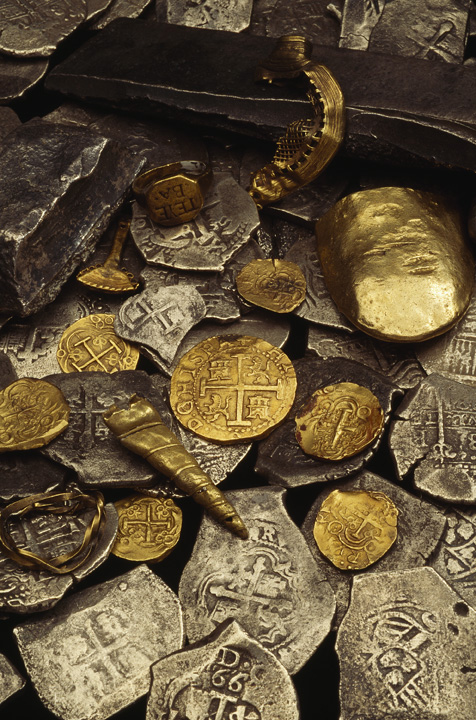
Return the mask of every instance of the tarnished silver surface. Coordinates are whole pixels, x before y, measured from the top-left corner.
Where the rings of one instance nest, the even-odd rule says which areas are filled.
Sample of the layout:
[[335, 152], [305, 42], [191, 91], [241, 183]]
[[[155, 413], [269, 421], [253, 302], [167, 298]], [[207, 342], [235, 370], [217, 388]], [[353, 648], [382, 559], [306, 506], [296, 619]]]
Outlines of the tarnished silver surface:
[[16, 372], [10, 359], [7, 354], [0, 350], [0, 390], [6, 387], [19, 378]]
[[349, 332], [356, 332], [356, 328], [338, 310], [325, 285], [317, 252], [317, 246], [314, 233], [309, 233], [307, 237], [297, 241], [285, 254], [284, 259], [298, 264], [306, 279], [306, 296], [302, 304], [292, 312], [297, 315], [313, 323], [345, 330]]
[[323, 575], [318, 572], [303, 537], [285, 511], [282, 489], [265, 487], [231, 492], [226, 494], [249, 530], [249, 539], [244, 542], [225, 530], [205, 514], [203, 518], [191, 558], [184, 570], [179, 587], [179, 596], [184, 606], [186, 633], [192, 643], [210, 633], [221, 622], [229, 618], [235, 618], [242, 627], [274, 654], [291, 673], [297, 672], [328, 634], [335, 607], [334, 595]]
[[14, 632], [27, 670], [42, 701], [49, 710], [64, 720], [103, 720], [129, 705], [148, 691], [150, 684], [150, 665], [162, 657], [181, 648], [184, 640], [181, 610], [177, 597], [163, 581], [143, 564], [131, 571], [77, 593], [62, 602], [52, 611], [35, 620], [20, 625]]
[[260, 474], [267, 478], [269, 482], [287, 487], [292, 487], [319, 482], [326, 482], [344, 478], [362, 469], [370, 460], [379, 446], [382, 438], [382, 433], [368, 446], [357, 454], [338, 461], [328, 461], [320, 460], [304, 453], [295, 437], [295, 415], [300, 408], [318, 388], [341, 382], [353, 382], [370, 390], [377, 398], [384, 414], [384, 425], [389, 421], [393, 401], [402, 394], [401, 390], [382, 375], [359, 363], [342, 358], [332, 358], [328, 360], [320, 360], [313, 355], [307, 355], [302, 359], [293, 361], [298, 383], [295, 399], [287, 420], [264, 440], [260, 442], [255, 470]]
[[[84, 564], [74, 572], [61, 575], [54, 574], [44, 570], [32, 570], [21, 566], [11, 560], [0, 550], [0, 610], [4, 612], [23, 613], [42, 611], [53, 607], [73, 584], [87, 576], [107, 559], [116, 536], [118, 524], [117, 513], [113, 503], [105, 505], [105, 528], [98, 544]], [[94, 515], [94, 510], [90, 509], [80, 515], [57, 515], [49, 513], [37, 513], [28, 515], [11, 525], [11, 533], [17, 545], [34, 553], [48, 560], [52, 558], [76, 549], [83, 539], [86, 526]]]
[[161, 660], [152, 667], [152, 683], [147, 710], [146, 720], [162, 720], [166, 718], [188, 718], [199, 720], [203, 718], [255, 720], [299, 720], [299, 711], [295, 689], [287, 672], [281, 663], [265, 648], [244, 631], [235, 620], [221, 624], [208, 639]]
[[21, 451], [4, 453], [0, 455], [0, 501], [8, 502], [35, 494], [62, 490], [65, 479], [67, 469], [43, 456], [38, 451]]
[[39, 310], [57, 295], [61, 287], [80, 262], [86, 258], [105, 229], [143, 162], [112, 141], [71, 126], [31, 120], [12, 133], [0, 156], [0, 222], [3, 232], [0, 242], [0, 279], [4, 292], [0, 300], [0, 311], [28, 315]]
[[151, 0], [113, 0], [113, 2], [108, 8], [106, 12], [102, 15], [91, 25], [91, 29], [96, 30], [100, 30], [106, 27], [110, 23], [118, 18], [135, 18], [139, 16], [151, 2]]
[[20, 60], [16, 58], [4, 56], [0, 58], [0, 104], [5, 104], [10, 102], [23, 96], [25, 92], [32, 87], [44, 77], [48, 68], [48, 60], [45, 59], [33, 58], [29, 60]]
[[476, 615], [431, 567], [396, 572], [364, 574], [354, 579], [351, 604], [338, 632], [336, 649], [339, 657], [341, 720], [439, 720], [456, 717], [460, 720], [473, 720], [476, 703], [476, 684], [473, 677], [476, 664]]
[[0, 705], [17, 692], [22, 689], [25, 684], [23, 677], [20, 674], [7, 658], [2, 654], [0, 654]]
[[0, 4], [0, 52], [20, 57], [37, 56], [48, 56], [54, 51], [59, 43], [79, 26], [85, 20], [87, 8], [85, 0], [9, 0]]
[[458, 63], [462, 63], [465, 49], [470, 3], [464, 0], [401, 0], [397, 3], [387, 0], [371, 3], [364, 0], [345, 0], [339, 46], [357, 50], [367, 50], [378, 53], [413, 56], [417, 58]]
[[327, 0], [295, 0], [291, 4], [284, 0], [254, 0], [250, 29], [253, 34], [275, 37], [290, 34], [304, 35], [313, 41], [322, 45], [331, 45], [337, 47], [339, 35], [339, 13], [342, 0], [331, 3]]
[[381, 342], [359, 331], [352, 334], [338, 330], [311, 325], [308, 329], [308, 348], [316, 353], [319, 358], [326, 359], [333, 357], [341, 357], [354, 360], [368, 366], [384, 375], [392, 382], [404, 390], [414, 387], [425, 377], [425, 373], [416, 359], [413, 348], [403, 344]]
[[389, 443], [400, 479], [413, 475], [414, 486], [436, 498], [449, 502], [476, 503], [476, 390], [433, 373], [421, 382], [417, 388], [410, 390], [396, 410], [390, 431]]
[[187, 0], [167, 0], [167, 22], [194, 27], [237, 32], [244, 30], [249, 26], [253, 4], [253, 0], [201, 0], [197, 2], [191, 2]]
[[114, 0], [86, 0], [87, 8], [87, 14], [85, 19], [85, 23], [91, 21], [106, 10], [111, 4]]
[[[338, 627], [348, 607], [352, 579], [360, 573], [353, 571], [341, 571], [325, 558], [319, 550], [313, 535], [314, 524], [321, 505], [331, 492], [337, 488], [343, 491], [362, 490], [380, 492], [390, 498], [398, 509], [397, 528], [397, 539], [388, 552], [374, 564], [365, 569], [366, 574], [410, 569], [427, 564], [430, 556], [437, 546], [445, 529], [446, 521], [444, 512], [430, 503], [415, 497], [391, 482], [365, 470], [351, 479], [328, 488], [319, 494], [308, 513], [301, 527], [302, 532], [315, 559], [318, 569], [326, 576], [334, 591], [337, 605], [334, 626]], [[366, 529], [364, 525], [357, 534], [359, 541], [364, 545]]]
[[227, 173], [214, 175], [213, 184], [206, 196], [203, 209], [193, 221], [173, 227], [161, 227], [150, 219], [145, 208], [134, 202], [131, 233], [138, 248], [148, 263], [162, 265], [179, 269], [220, 271], [224, 269], [225, 263], [247, 243], [259, 224], [258, 212], [252, 199]]

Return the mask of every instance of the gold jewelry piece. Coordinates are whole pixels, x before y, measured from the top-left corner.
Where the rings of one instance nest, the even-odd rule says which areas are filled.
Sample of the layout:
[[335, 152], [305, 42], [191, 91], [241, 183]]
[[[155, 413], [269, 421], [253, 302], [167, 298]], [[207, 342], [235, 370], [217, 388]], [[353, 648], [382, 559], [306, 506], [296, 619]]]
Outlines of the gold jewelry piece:
[[239, 443], [264, 437], [285, 419], [293, 404], [297, 383], [294, 368], [286, 354], [269, 343], [256, 337], [227, 335], [219, 337], [213, 337], [199, 343], [181, 358], [172, 376], [171, 383], [170, 401], [173, 412], [181, 424], [201, 437], [223, 444]]
[[179, 540], [182, 526], [182, 513], [180, 509], [171, 498], [156, 498], [139, 495], [134, 495], [115, 502], [114, 504], [118, 513], [118, 532], [111, 552], [118, 557], [135, 562], [159, 562], [168, 556]]
[[292, 262], [268, 259], [264, 260], [259, 259], [252, 261], [245, 265], [237, 277], [236, 282], [238, 291], [244, 299], [260, 307], [279, 313], [286, 313], [290, 312], [301, 304], [305, 298], [306, 292], [306, 280], [299, 266]]
[[61, 391], [55, 386], [47, 381], [28, 378], [24, 378], [14, 382], [0, 392], [0, 452], [31, 449], [42, 447], [50, 442], [67, 428], [68, 424], [70, 409]]
[[146, 208], [152, 220], [163, 226], [173, 226], [187, 222], [195, 218], [202, 208], [205, 196], [211, 184], [212, 178], [211, 168], [203, 162], [195, 161], [181, 161], [154, 168], [147, 171], [134, 180], [132, 187], [133, 192], [138, 202]]
[[323, 502], [316, 518], [313, 534], [320, 551], [338, 568], [344, 570], [361, 570], [373, 564], [385, 554], [394, 543], [397, 537], [397, 525], [398, 509], [384, 493], [359, 490], [351, 491], [334, 490]]
[[[95, 548], [100, 538], [105, 523], [104, 499], [101, 493], [92, 490], [89, 494], [74, 492], [46, 493], [27, 497], [12, 503], [0, 511], [0, 545], [4, 554], [19, 564], [29, 568], [39, 568], [55, 574], [65, 574], [76, 570], [85, 563]], [[9, 523], [15, 518], [21, 518], [31, 512], [50, 513], [58, 515], [72, 515], [77, 514], [90, 508], [95, 508], [95, 514], [87, 526], [81, 543], [75, 550], [47, 560], [31, 552], [17, 546], [9, 529]]]
[[62, 372], [101, 371], [111, 374], [121, 370], [133, 370], [137, 366], [139, 358], [139, 351], [114, 333], [114, 315], [104, 314], [95, 314], [80, 319], [67, 328], [60, 339], [57, 352], [57, 359]]
[[366, 388], [353, 383], [344, 382], [318, 389], [296, 414], [296, 439], [304, 452], [320, 459], [336, 461], [357, 454], [370, 444], [382, 432], [384, 421], [384, 415], [377, 398]]
[[133, 395], [129, 401], [129, 409], [122, 410], [113, 405], [103, 414], [104, 422], [126, 448], [146, 459], [150, 464], [175, 482], [176, 486], [190, 496], [207, 510], [222, 525], [241, 538], [245, 539], [249, 536], [247, 530], [238, 514], [222, 493], [213, 483], [209, 477], [200, 467], [195, 459], [185, 448], [175, 435], [163, 422], [158, 412], [146, 399]]
[[304, 119], [291, 123], [286, 130], [285, 135], [279, 139], [273, 160], [251, 176], [249, 192], [259, 209], [268, 204], [275, 202], [313, 180], [320, 174], [334, 157], [343, 140], [345, 124], [345, 110], [343, 94], [339, 85], [328, 68], [312, 61], [312, 44], [302, 36], [288, 35], [280, 38], [271, 56], [257, 69], [257, 79], [272, 82], [276, 80], [298, 78], [302, 73], [308, 82], [307, 95], [312, 105], [313, 111], [313, 119]]

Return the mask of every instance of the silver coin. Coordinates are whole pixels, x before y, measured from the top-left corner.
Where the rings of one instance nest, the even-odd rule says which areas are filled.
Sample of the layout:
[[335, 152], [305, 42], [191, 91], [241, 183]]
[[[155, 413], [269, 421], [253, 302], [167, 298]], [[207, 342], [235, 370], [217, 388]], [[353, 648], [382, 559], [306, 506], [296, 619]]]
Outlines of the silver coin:
[[104, 28], [113, 21], [119, 18], [136, 18], [144, 11], [147, 6], [151, 4], [151, 0], [114, 0], [108, 9], [89, 27], [94, 30], [100, 30]]
[[0, 654], [0, 705], [11, 697], [24, 687], [25, 683], [24, 679], [7, 658], [2, 654]]
[[202, 0], [197, 3], [191, 3], [186, 0], [167, 0], [167, 22], [174, 24], [185, 25], [193, 27], [236, 32], [241, 32], [249, 26], [253, 4], [253, 0]]

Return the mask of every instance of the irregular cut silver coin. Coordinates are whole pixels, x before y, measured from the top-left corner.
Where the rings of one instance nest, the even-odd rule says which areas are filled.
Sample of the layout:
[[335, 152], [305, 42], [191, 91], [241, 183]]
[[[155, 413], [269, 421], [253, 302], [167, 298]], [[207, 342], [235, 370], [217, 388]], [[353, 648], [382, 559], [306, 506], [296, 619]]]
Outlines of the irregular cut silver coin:
[[445, 718], [473, 720], [476, 703], [476, 684], [473, 677], [476, 664], [476, 612], [465, 603], [431, 567], [395, 572], [364, 574], [354, 578], [350, 607], [338, 631], [336, 648], [339, 658], [341, 720], [384, 720], [441, 720]]
[[2, 654], [0, 654], [0, 705], [7, 700], [24, 687], [25, 681], [20, 674], [7, 658]]
[[206, 514], [203, 518], [192, 555], [183, 572], [179, 588], [179, 596], [184, 607], [186, 632], [191, 643], [206, 637], [220, 623], [229, 618], [235, 618], [243, 628], [275, 655], [291, 674], [300, 669], [328, 634], [335, 608], [334, 595], [323, 575], [319, 573], [302, 535], [286, 513], [283, 502], [284, 490], [277, 488], [264, 487], [230, 492], [225, 494], [236, 509], [249, 531], [249, 539], [244, 541], [234, 536]]
[[200, 2], [189, 2], [189, 0], [167, 0], [167, 22], [174, 24], [185, 25], [193, 27], [238, 32], [244, 30], [249, 26], [253, 4], [253, 0], [200, 0]]
[[[348, 607], [352, 580], [360, 572], [352, 571], [341, 571], [325, 558], [317, 546], [313, 533], [315, 521], [321, 505], [333, 490], [337, 489], [344, 491], [362, 490], [383, 493], [392, 500], [398, 510], [397, 525], [397, 538], [388, 552], [375, 563], [365, 569], [365, 574], [410, 569], [428, 564], [428, 559], [437, 546], [444, 532], [446, 523], [444, 512], [430, 503], [415, 497], [395, 484], [365, 470], [349, 480], [327, 488], [319, 494], [309, 511], [301, 527], [302, 532], [320, 571], [326, 576], [335, 593], [337, 606], [334, 626], [338, 627]], [[372, 528], [363, 522], [354, 536], [350, 533], [343, 542], [349, 547], [361, 548], [372, 542], [368, 533]]]
[[136, 18], [144, 11], [147, 6], [151, 4], [151, 0], [113, 0], [112, 4], [108, 7], [107, 11], [98, 18], [90, 27], [92, 30], [100, 30], [104, 28], [113, 21], [119, 18]]
[[89, 22], [105, 11], [111, 4], [114, 0], [86, 0], [87, 6], [87, 14], [84, 22]]
[[447, 502], [476, 503], [476, 389], [448, 379], [433, 373], [421, 382], [419, 386], [407, 393], [403, 401], [396, 409], [389, 436], [390, 448], [401, 480], [412, 474], [415, 487], [434, 497]]
[[67, 472], [66, 468], [41, 455], [39, 451], [33, 450], [27, 452], [23, 451], [9, 452], [0, 454], [0, 501], [8, 502], [35, 494], [62, 490]]
[[331, 11], [336, 7], [340, 7], [340, 3], [330, 4], [328, 0], [295, 0], [291, 5], [285, 0], [254, 0], [250, 29], [253, 34], [270, 36], [278, 38], [283, 35], [294, 34], [305, 36], [317, 44], [337, 47], [338, 43], [340, 22], [336, 13]]
[[34, 58], [27, 60], [21, 60], [16, 58], [4, 56], [0, 58], [0, 104], [6, 104], [23, 96], [25, 92], [31, 88], [43, 78], [47, 71], [48, 67], [48, 60], [44, 59]]
[[48, 709], [63, 720], [104, 720], [132, 703], [147, 692], [150, 686], [150, 666], [159, 659], [181, 648], [184, 640], [181, 608], [176, 596], [164, 582], [143, 564], [129, 572], [75, 594], [61, 602], [56, 608], [37, 619], [18, 626], [14, 631], [27, 671], [40, 698]]
[[[319, 482], [326, 482], [344, 478], [362, 469], [374, 455], [380, 444], [382, 437], [382, 433], [367, 447], [355, 455], [336, 461], [319, 460], [306, 454], [301, 448], [296, 439], [295, 434], [296, 425], [295, 420], [296, 413], [317, 389], [325, 386], [343, 382], [351, 382], [366, 388], [376, 396], [384, 414], [384, 425], [389, 421], [393, 400], [401, 395], [402, 391], [381, 374], [359, 363], [342, 358], [332, 358], [328, 360], [320, 360], [313, 355], [307, 355], [302, 359], [293, 362], [297, 377], [297, 389], [294, 403], [287, 420], [264, 440], [260, 442], [255, 470], [260, 474], [267, 478], [269, 482], [287, 487], [292, 487]], [[337, 433], [338, 418], [334, 417], [332, 421]]]
[[173, 227], [161, 227], [149, 218], [146, 208], [134, 202], [131, 233], [138, 248], [148, 263], [188, 270], [199, 270], [222, 271], [225, 265], [249, 240], [259, 224], [259, 219], [256, 205], [246, 191], [239, 186], [228, 173], [214, 175], [213, 183], [205, 198], [204, 206], [198, 216], [192, 221]]
[[221, 625], [205, 640], [167, 657], [152, 666], [152, 684], [148, 702], [146, 720], [161, 720], [174, 717], [179, 718], [211, 718], [237, 720], [299, 720], [299, 711], [296, 693], [292, 681], [283, 665], [264, 647], [243, 630], [235, 620], [229, 620]]

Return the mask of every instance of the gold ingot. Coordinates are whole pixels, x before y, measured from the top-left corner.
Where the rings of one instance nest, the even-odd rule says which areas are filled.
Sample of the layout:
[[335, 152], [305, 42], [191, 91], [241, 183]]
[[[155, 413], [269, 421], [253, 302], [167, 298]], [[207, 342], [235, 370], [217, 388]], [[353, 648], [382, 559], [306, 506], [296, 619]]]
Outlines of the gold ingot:
[[305, 298], [306, 292], [306, 280], [299, 266], [292, 262], [268, 259], [264, 260], [258, 259], [246, 264], [237, 277], [236, 282], [238, 291], [244, 299], [260, 307], [279, 313], [286, 313], [290, 312], [301, 304]]
[[112, 374], [121, 370], [132, 370], [136, 368], [139, 358], [139, 351], [114, 333], [114, 315], [104, 314], [95, 314], [80, 319], [67, 328], [60, 339], [57, 352], [57, 359], [61, 369], [64, 372], [100, 371]]
[[292, 406], [296, 389], [296, 376], [291, 361], [282, 351], [269, 343], [256, 337], [227, 335], [219, 337], [213, 337], [199, 343], [181, 358], [172, 376], [170, 402], [175, 415], [182, 425], [201, 437], [223, 444], [239, 443], [264, 437], [285, 419]]
[[473, 287], [474, 261], [465, 239], [465, 228], [460, 212], [446, 199], [435, 194], [406, 188], [387, 187], [358, 192], [342, 199], [316, 223], [317, 246], [325, 282], [340, 311], [360, 329], [379, 339], [401, 342], [420, 341], [442, 334], [460, 319], [468, 307]]
[[300, 409], [296, 416], [296, 439], [304, 452], [320, 459], [337, 461], [357, 454], [370, 444], [382, 431], [384, 423], [384, 414], [378, 400], [369, 389], [353, 383], [345, 382], [318, 389]]
[[394, 543], [397, 537], [397, 524], [398, 510], [392, 500], [383, 493], [363, 490], [347, 491], [333, 490], [322, 504], [316, 518], [313, 534], [320, 551], [340, 570], [361, 570], [373, 564], [383, 556]]
[[0, 392], [0, 452], [38, 448], [46, 445], [66, 429], [68, 425], [70, 409], [62, 393], [57, 387], [46, 381], [28, 378], [24, 378], [16, 381]]
[[114, 503], [118, 514], [118, 532], [111, 552], [118, 557], [135, 562], [159, 562], [169, 555], [179, 540], [182, 526], [182, 513], [180, 509], [171, 498], [156, 498], [139, 495], [134, 495], [118, 501]]

